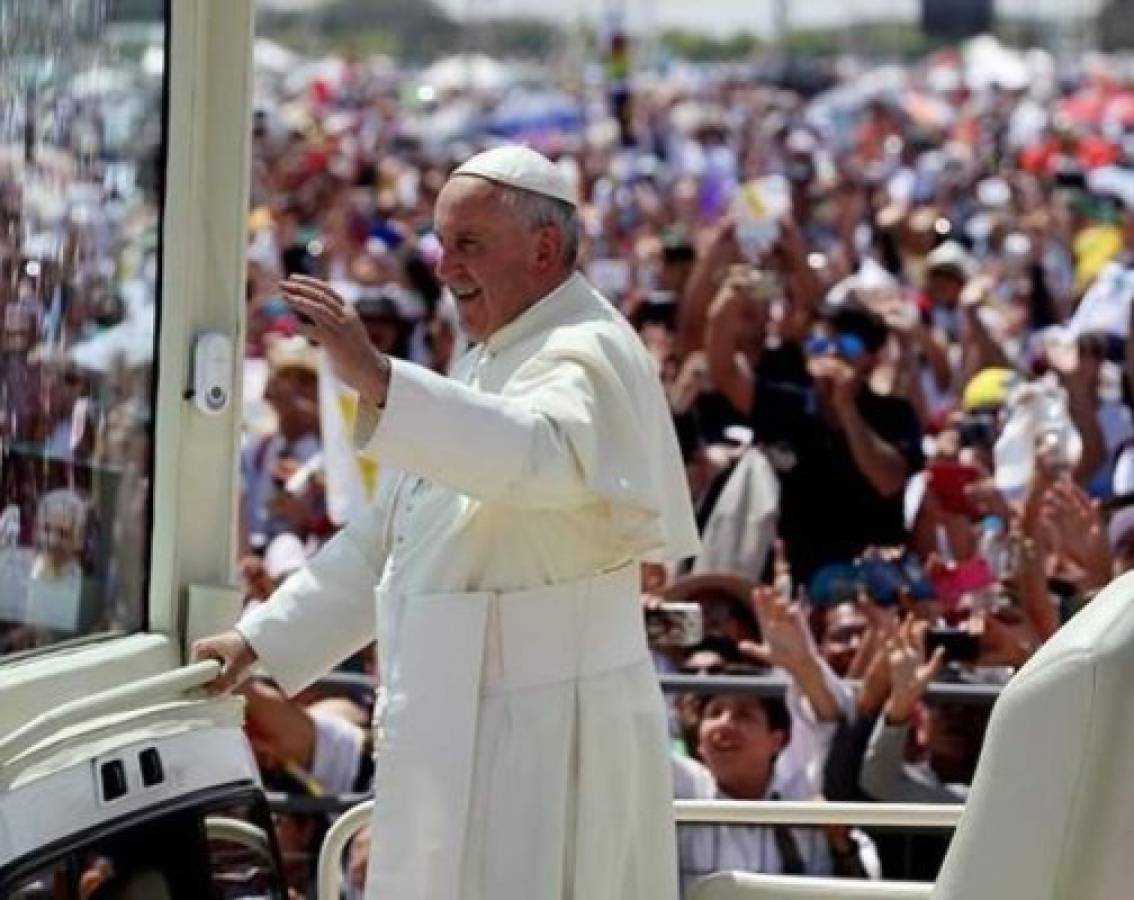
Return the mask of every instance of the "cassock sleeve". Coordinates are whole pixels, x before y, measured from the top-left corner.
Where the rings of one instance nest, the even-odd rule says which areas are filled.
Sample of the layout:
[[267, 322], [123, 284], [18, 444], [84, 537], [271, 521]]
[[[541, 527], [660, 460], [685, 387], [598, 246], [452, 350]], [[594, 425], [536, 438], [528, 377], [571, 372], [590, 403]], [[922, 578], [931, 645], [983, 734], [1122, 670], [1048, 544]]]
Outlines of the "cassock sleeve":
[[343, 528], [303, 569], [290, 576], [269, 600], [244, 615], [236, 626], [258, 655], [260, 661], [290, 697], [374, 640], [376, 623], [374, 593], [386, 556], [386, 521], [389, 506], [381, 491], [377, 500]]
[[588, 467], [597, 457], [601, 418], [610, 413], [599, 408], [596, 384], [585, 366], [575, 361], [557, 358], [526, 366], [523, 378], [510, 396], [484, 393], [410, 363], [394, 359], [386, 405], [376, 426], [373, 409], [359, 416], [355, 431], [356, 446], [363, 452], [396, 469], [416, 474], [479, 499], [527, 508], [574, 507], [599, 500], [588, 481]]

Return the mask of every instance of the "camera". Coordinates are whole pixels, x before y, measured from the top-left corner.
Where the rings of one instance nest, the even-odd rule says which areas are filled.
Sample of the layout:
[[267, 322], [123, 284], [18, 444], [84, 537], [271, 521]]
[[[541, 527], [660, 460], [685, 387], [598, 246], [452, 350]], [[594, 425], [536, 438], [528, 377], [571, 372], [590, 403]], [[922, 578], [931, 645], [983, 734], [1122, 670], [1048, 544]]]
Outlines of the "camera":
[[699, 604], [691, 602], [663, 602], [652, 608], [646, 608], [644, 612], [646, 633], [651, 645], [657, 647], [674, 647], [687, 648], [695, 646], [704, 639], [703, 611]]
[[955, 662], [975, 663], [979, 658], [981, 650], [979, 637], [963, 629], [946, 627], [933, 627], [926, 633], [926, 650], [927, 656], [932, 656], [938, 646], [943, 647], [946, 661]]

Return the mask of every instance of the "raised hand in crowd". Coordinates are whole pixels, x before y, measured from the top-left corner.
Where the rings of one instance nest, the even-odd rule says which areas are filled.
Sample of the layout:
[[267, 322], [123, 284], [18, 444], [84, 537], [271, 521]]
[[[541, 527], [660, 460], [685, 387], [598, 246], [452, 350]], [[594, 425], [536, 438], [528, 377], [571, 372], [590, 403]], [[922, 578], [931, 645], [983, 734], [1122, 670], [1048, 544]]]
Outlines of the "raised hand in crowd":
[[1034, 651], [1034, 642], [1024, 638], [1002, 621], [998, 616], [985, 612], [976, 615], [969, 623], [969, 630], [978, 636], [980, 643], [980, 651], [979, 664], [983, 666], [1004, 666], [1017, 669], [1023, 666]]
[[708, 317], [706, 348], [710, 378], [713, 384], [729, 401], [736, 411], [747, 411], [752, 407], [756, 390], [754, 376], [763, 348], [769, 312], [767, 298], [761, 297], [755, 287], [751, 269], [745, 266], [733, 266], [712, 302]]
[[897, 608], [881, 608], [865, 589], [860, 589], [857, 604], [869, 623], [858, 650], [847, 673], [848, 678], [860, 680], [860, 687], [857, 698], [857, 710], [862, 717], [872, 718], [877, 716], [882, 710], [890, 691], [890, 678], [888, 644], [896, 637], [900, 624]]
[[891, 681], [890, 695], [884, 708], [887, 723], [892, 725], [907, 722], [922, 699], [929, 684], [940, 674], [945, 662], [945, 649], [939, 646], [930, 658], [926, 659], [925, 645], [927, 629], [927, 624], [908, 619], [887, 643], [886, 648]]
[[1009, 503], [1001, 491], [997, 487], [992, 477], [986, 477], [965, 487], [965, 496], [974, 513], [981, 517], [995, 516], [1009, 523], [1018, 517], [1017, 511]]
[[974, 278], [967, 283], [960, 296], [960, 308], [966, 324], [968, 340], [963, 342], [963, 383], [967, 382], [980, 371], [990, 368], [1014, 368], [999, 343], [989, 330], [981, 314], [982, 309], [988, 301], [997, 285], [997, 280], [993, 275], [983, 274]]
[[860, 717], [870, 719], [877, 717], [882, 711], [890, 694], [891, 682], [889, 651], [886, 644], [893, 638], [878, 638], [873, 643], [873, 651], [861, 677], [861, 683], [856, 702], [856, 711]]
[[1056, 368], [1060, 381], [1067, 393], [1067, 410], [1071, 420], [1082, 439], [1082, 451], [1073, 473], [1075, 480], [1085, 484], [1106, 460], [1107, 448], [1098, 413], [1098, 402], [1100, 371], [1103, 358], [1101, 350], [1094, 342], [1082, 340], [1078, 342], [1078, 353], [1074, 355], [1075, 365], [1067, 370]]
[[793, 599], [785, 585], [790, 579], [783, 543], [778, 541], [774, 549], [777, 586], [761, 586], [754, 589], [752, 596], [753, 606], [761, 629], [762, 643], [743, 641], [738, 649], [747, 656], [766, 665], [784, 669], [807, 698], [817, 719], [821, 721], [835, 721], [842, 715], [839, 703], [826, 681], [822, 660], [801, 603]]
[[699, 243], [697, 259], [687, 285], [684, 300], [679, 310], [677, 342], [679, 354], [683, 357], [689, 353], [703, 348], [706, 340], [706, 325], [710, 306], [731, 265], [742, 262], [740, 251], [736, 238], [736, 222], [731, 216], [723, 216], [715, 226], [707, 232]]
[[785, 278], [790, 302], [785, 328], [794, 336], [805, 335], [810, 328], [823, 297], [824, 286], [809, 261], [808, 246], [801, 229], [792, 216], [787, 215], [781, 223], [781, 236], [776, 248], [776, 255]]
[[1056, 481], [1043, 495], [1041, 517], [1046, 526], [1047, 533], [1054, 537], [1056, 552], [1082, 572], [1083, 587], [1089, 590], [1103, 586], [1110, 580], [1112, 565], [1110, 551], [1098, 502], [1090, 499], [1083, 489], [1068, 479]]

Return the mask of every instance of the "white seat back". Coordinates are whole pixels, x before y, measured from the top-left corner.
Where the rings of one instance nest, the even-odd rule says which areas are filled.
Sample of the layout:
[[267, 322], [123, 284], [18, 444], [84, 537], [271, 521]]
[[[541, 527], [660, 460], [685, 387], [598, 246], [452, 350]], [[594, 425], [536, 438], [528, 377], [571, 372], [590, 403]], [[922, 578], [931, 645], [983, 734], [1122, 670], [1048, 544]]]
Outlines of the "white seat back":
[[1061, 630], [1015, 676], [995, 705], [973, 787], [932, 897], [938, 900], [1105, 900], [1134, 896], [1134, 573], [1116, 580]]

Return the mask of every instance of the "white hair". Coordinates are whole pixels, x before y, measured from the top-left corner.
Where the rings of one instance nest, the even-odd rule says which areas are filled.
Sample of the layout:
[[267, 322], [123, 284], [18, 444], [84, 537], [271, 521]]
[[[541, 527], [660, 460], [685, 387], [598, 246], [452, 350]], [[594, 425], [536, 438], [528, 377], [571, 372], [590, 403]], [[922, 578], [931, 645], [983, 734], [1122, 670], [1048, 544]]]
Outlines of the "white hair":
[[507, 185], [497, 184], [498, 194], [503, 204], [517, 214], [524, 225], [533, 230], [549, 225], [557, 226], [563, 235], [562, 264], [567, 270], [575, 267], [578, 258], [580, 239], [580, 228], [578, 216], [574, 206], [556, 198]]

